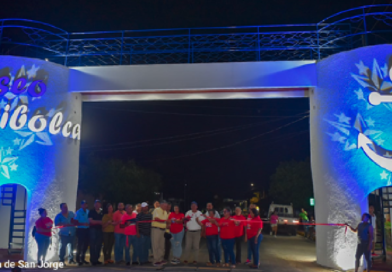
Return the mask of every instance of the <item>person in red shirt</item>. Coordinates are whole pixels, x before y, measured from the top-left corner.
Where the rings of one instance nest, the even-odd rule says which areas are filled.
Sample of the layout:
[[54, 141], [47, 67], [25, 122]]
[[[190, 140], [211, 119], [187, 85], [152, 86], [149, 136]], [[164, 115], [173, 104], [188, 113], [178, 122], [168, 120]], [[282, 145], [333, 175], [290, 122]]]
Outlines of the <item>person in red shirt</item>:
[[125, 242], [126, 238], [124, 234], [124, 228], [120, 228], [122, 216], [125, 214], [124, 208], [124, 204], [119, 202], [118, 206], [118, 210], [113, 214], [113, 220], [115, 227], [114, 231], [115, 239], [115, 243], [114, 252], [116, 265], [122, 262], [123, 260], [124, 252], [126, 248]]
[[234, 220], [231, 216], [231, 209], [229, 208], [225, 208], [223, 212], [224, 213], [224, 217], [218, 220], [216, 220], [218, 223], [219, 228], [220, 226], [220, 235], [222, 247], [224, 251], [225, 264], [222, 266], [226, 267], [230, 267], [229, 262], [230, 259], [232, 263], [231, 268], [235, 268], [235, 256], [234, 252], [235, 236], [235, 229], [239, 224], [239, 222]]
[[126, 250], [125, 254], [126, 264], [128, 267], [131, 263], [130, 248], [132, 244], [133, 249], [132, 264], [140, 264], [137, 262], [138, 256], [137, 247], [138, 249], [137, 240], [137, 236], [136, 238], [137, 233], [136, 226], [137, 222], [136, 218], [137, 214], [133, 212], [133, 206], [127, 203], [126, 208], [125, 207], [126, 212], [122, 217], [120, 228], [121, 226], [124, 230], [124, 234], [126, 238]]
[[236, 260], [237, 264], [241, 264], [241, 250], [242, 238], [244, 234], [245, 223], [246, 219], [242, 214], [242, 211], [240, 207], [236, 207], [235, 211], [235, 215], [232, 218], [236, 220], [238, 220], [238, 224], [235, 228], [235, 238], [236, 256]]
[[184, 221], [184, 217], [185, 217], [183, 213], [180, 213], [180, 210], [178, 205], [174, 205], [174, 211], [169, 214], [168, 220], [170, 223], [170, 231], [172, 235], [171, 244], [172, 242], [173, 256], [173, 260], [170, 262], [175, 265], [180, 264], [180, 260], [182, 253], [182, 242], [184, 235], [184, 227], [183, 225]]
[[[252, 251], [248, 243], [247, 256], [247, 261], [245, 263], [246, 265], [251, 263], [252, 257]], [[254, 203], [252, 203], [249, 205], [248, 214], [247, 220], [251, 220], [252, 219], [250, 215], [250, 210], [257, 207], [256, 206]], [[245, 228], [247, 226], [246, 224]]]
[[248, 245], [251, 249], [253, 256], [254, 260], [254, 264], [250, 267], [253, 268], [258, 268], [259, 266], [259, 249], [261, 241], [263, 237], [261, 233], [263, 228], [263, 223], [259, 215], [259, 213], [256, 208], [251, 208], [250, 211], [251, 220], [247, 220], [247, 228], [246, 232], [245, 239], [248, 243]]
[[37, 259], [39, 266], [45, 261], [46, 256], [49, 246], [52, 233], [53, 222], [48, 216], [47, 218], [47, 213], [46, 209], [40, 208], [38, 210], [40, 217], [35, 223], [36, 230], [35, 235], [35, 239], [37, 243], [38, 248]]
[[208, 217], [202, 221], [201, 220], [203, 231], [203, 232], [207, 240], [207, 245], [209, 254], [209, 258], [210, 262], [207, 263], [207, 266], [213, 266], [215, 263], [218, 268], [220, 265], [220, 255], [221, 255], [219, 243], [219, 233], [217, 224], [215, 216], [216, 212], [216, 211], [212, 209], [208, 211]]

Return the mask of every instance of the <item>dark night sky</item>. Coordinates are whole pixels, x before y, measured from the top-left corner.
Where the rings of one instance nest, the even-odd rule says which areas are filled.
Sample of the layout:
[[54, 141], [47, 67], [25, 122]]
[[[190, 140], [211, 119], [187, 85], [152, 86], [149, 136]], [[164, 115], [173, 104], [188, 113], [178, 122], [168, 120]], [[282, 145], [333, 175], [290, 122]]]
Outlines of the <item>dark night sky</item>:
[[[265, 136], [255, 137], [263, 133], [279, 127], [297, 119], [291, 116], [309, 111], [308, 99], [273, 99], [269, 100], [242, 100], [135, 102], [85, 104], [83, 111], [83, 124], [82, 157], [90, 151], [86, 147], [98, 145], [95, 149], [95, 155], [128, 159], [135, 159], [137, 163], [155, 170], [161, 174], [165, 183], [164, 196], [182, 197], [184, 180], [191, 184], [192, 197], [202, 202], [212, 198], [214, 192], [220, 192], [224, 195], [234, 197], [249, 191], [251, 181], [258, 187], [268, 187], [269, 178], [280, 161], [292, 159], [304, 159], [310, 156], [309, 129], [308, 119]], [[136, 29], [206, 27], [306, 23], [315, 23], [337, 12], [362, 5], [388, 3], [390, 1], [372, 0], [342, 0], [326, 1], [304, 0], [295, 1], [291, 0], [240, 0], [236, 1], [224, 0], [125, 0], [105, 1], [93, 0], [19, 1], [8, 1], [0, 10], [0, 18], [22, 18], [42, 21], [70, 31], [94, 31]], [[163, 141], [150, 142], [136, 148], [105, 150], [99, 149], [114, 148], [103, 146], [126, 142], [131, 142], [248, 125], [254, 124], [251, 128], [232, 130], [228, 132], [191, 140], [175, 139], [180, 141], [158, 145], [152, 145]], [[194, 156], [188, 156], [197, 152], [213, 149], [234, 143], [239, 141], [245, 142], [230, 147]], [[195, 116], [202, 113], [207, 116]], [[167, 159], [173, 157], [181, 157], [176, 159]]]

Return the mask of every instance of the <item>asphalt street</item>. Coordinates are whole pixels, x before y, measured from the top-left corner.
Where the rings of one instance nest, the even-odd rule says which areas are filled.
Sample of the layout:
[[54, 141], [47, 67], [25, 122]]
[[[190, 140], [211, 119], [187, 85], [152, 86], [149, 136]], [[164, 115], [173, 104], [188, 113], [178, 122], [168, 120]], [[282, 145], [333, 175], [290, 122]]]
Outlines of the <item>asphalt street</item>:
[[[307, 240], [300, 236], [279, 236], [275, 238], [271, 236], [264, 236], [261, 246], [260, 259], [261, 257], [261, 265], [258, 271], [273, 272], [323, 272], [331, 270], [319, 267], [316, 263], [316, 252], [314, 242]], [[69, 272], [77, 270], [82, 270], [86, 272], [92, 271], [96, 272], [113, 271], [124, 271], [131, 270], [136, 272], [149, 271], [156, 271], [160, 269], [151, 265], [139, 266], [111, 265], [112, 266], [87, 266], [79, 267], [67, 264], [66, 268], [60, 270], [63, 272]], [[205, 265], [208, 260], [208, 253], [204, 238], [202, 239], [200, 251], [200, 261], [198, 265], [173, 265], [169, 264], [163, 267], [163, 271], [215, 271], [228, 271], [228, 268], [210, 268]], [[232, 270], [239, 271], [251, 271], [256, 269], [251, 269], [246, 265], [242, 264]], [[243, 242], [242, 251], [242, 262], [246, 262], [247, 246]], [[40, 269], [32, 269], [28, 271], [34, 271]]]

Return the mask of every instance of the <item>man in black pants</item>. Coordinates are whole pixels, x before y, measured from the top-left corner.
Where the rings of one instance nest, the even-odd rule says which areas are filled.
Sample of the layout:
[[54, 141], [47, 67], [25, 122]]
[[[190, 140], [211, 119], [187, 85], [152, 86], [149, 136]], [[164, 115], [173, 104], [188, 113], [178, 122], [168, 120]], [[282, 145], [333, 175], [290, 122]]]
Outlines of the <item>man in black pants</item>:
[[85, 261], [85, 254], [87, 250], [88, 246], [89, 236], [89, 221], [88, 216], [89, 210], [87, 210], [87, 203], [84, 199], [81, 203], [81, 208], [76, 212], [75, 221], [76, 219], [75, 225], [77, 225], [77, 229], [76, 232], [78, 240], [77, 251], [76, 256], [76, 260], [79, 266], [84, 265], [82, 264], [87, 264], [89, 263]]
[[89, 234], [90, 240], [90, 261], [92, 265], [99, 265], [103, 263], [99, 261], [102, 247], [103, 235], [102, 228], [102, 224], [103, 212], [101, 208], [101, 204], [100, 200], [96, 200], [94, 204], [94, 209], [90, 211], [88, 216], [90, 225], [90, 230]]
[[[235, 238], [236, 258], [236, 262], [237, 264], [241, 264], [241, 246], [243, 241], [243, 237], [245, 229], [244, 226], [245, 226], [244, 221], [245, 223], [246, 219], [242, 214], [242, 211], [240, 207], [236, 207], [235, 211], [235, 215], [231, 217], [235, 220], [239, 220], [236, 222], [235, 233]], [[234, 263], [234, 261], [231, 262]]]
[[[165, 249], [164, 260], [168, 262], [169, 262], [171, 247], [171, 241], [170, 241], [171, 239], [165, 236]], [[167, 206], [167, 210], [166, 210], [168, 215], [170, 215], [171, 211], [171, 207], [172, 207], [171, 203], [168, 203]]]

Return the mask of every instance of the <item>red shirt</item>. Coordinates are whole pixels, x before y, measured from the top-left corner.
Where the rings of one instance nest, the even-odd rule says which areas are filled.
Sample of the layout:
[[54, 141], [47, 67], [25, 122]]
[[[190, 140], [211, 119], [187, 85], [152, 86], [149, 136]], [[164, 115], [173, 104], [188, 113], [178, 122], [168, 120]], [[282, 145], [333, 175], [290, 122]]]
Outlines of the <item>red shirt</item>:
[[[218, 233], [218, 227], [216, 226], [217, 225], [208, 221], [210, 220], [206, 219], [200, 222], [204, 225], [205, 225], [206, 232], [206, 236], [217, 235], [218, 235], [219, 231]], [[219, 220], [218, 218], [217, 220]]]
[[225, 239], [231, 239], [235, 238], [235, 224], [231, 217], [227, 219], [223, 218], [220, 219], [216, 221], [220, 223], [219, 224], [220, 228], [220, 238]]
[[184, 218], [184, 214], [182, 213], [176, 214], [175, 212], [171, 212], [168, 218], [170, 221], [171, 219], [170, 232], [174, 234], [179, 233], [183, 230], [184, 226], [183, 227], [183, 223], [175, 223], [174, 220], [180, 220]]
[[36, 227], [36, 233], [38, 233], [42, 235], [49, 236], [49, 238], [52, 234], [50, 230], [50, 232], [42, 232], [38, 230], [38, 228], [45, 229], [52, 229], [53, 223], [53, 222], [49, 217], [45, 217], [45, 218], [40, 217], [35, 223]]
[[237, 216], [236, 215], [231, 218], [241, 221], [239, 222], [241, 223], [237, 226], [235, 226], [235, 237], [242, 237], [244, 233], [244, 228], [246, 219], [243, 215]]
[[[137, 234], [136, 227], [136, 223], [131, 222], [131, 224], [130, 225], [125, 227], [124, 230], [124, 234], [127, 235], [135, 235]], [[122, 216], [122, 224], [124, 225], [126, 222], [127, 221], [131, 219], [135, 219], [137, 215], [137, 214], [132, 212], [132, 214], [131, 215], [127, 214], [127, 213]]]
[[252, 220], [248, 220], [247, 225], [247, 238], [249, 239], [257, 235], [260, 228], [262, 229], [263, 227], [263, 223], [260, 217], [258, 216], [256, 217], [250, 219]]
[[121, 228], [120, 226], [122, 218], [122, 216], [127, 212], [123, 211], [122, 210], [122, 214], [118, 209], [113, 215], [113, 221], [116, 222], [120, 222], [119, 224], [115, 225], [115, 227], [114, 232], [117, 233], [124, 234], [124, 228]]

